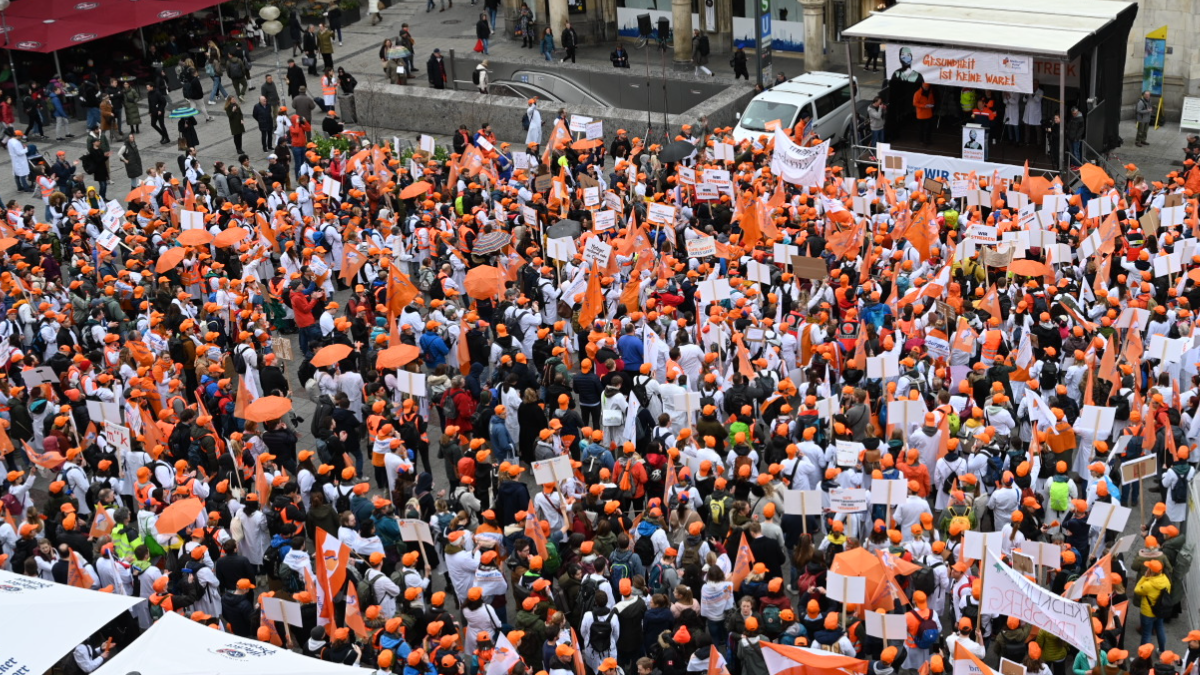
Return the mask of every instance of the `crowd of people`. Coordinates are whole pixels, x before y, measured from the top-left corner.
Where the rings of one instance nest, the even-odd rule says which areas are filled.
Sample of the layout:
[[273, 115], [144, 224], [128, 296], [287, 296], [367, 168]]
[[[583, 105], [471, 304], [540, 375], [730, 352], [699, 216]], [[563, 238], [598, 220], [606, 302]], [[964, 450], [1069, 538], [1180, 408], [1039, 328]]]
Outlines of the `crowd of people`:
[[[533, 101], [529, 142], [518, 150], [483, 129], [461, 133], [447, 162], [356, 138], [350, 152], [321, 156], [296, 127], [284, 130], [293, 152], [271, 157], [268, 171], [220, 165], [206, 174], [191, 154], [175, 168], [160, 166], [123, 201], [106, 201], [97, 185], [37, 179], [45, 204], [8, 202], [0, 246], [6, 318], [0, 325], [1, 569], [147, 600], [69, 655], [81, 672], [92, 672], [167, 612], [321, 659], [411, 675], [491, 672], [500, 653], [502, 675], [675, 675], [709, 671], [714, 646], [733, 675], [769, 675], [763, 644], [803, 646], [862, 659], [860, 673], [950, 672], [964, 651], [994, 666], [1004, 656], [1033, 675], [1185, 673], [1200, 655], [1200, 631], [1169, 644], [1163, 624], [1181, 612], [1200, 399], [1192, 338], [1199, 300], [1195, 166], [1149, 184], [1132, 165], [1120, 182], [1086, 166], [1079, 186], [1035, 176], [971, 176], [975, 207], [919, 173], [850, 177], [832, 163], [809, 182], [787, 182], [781, 145], [824, 148], [803, 126], [731, 148], [734, 160], [714, 160], [731, 129], [682, 127], [674, 140], [695, 146], [680, 158], [621, 130], [607, 147], [571, 135], [564, 112], [543, 127]], [[1037, 570], [1038, 585], [1088, 604], [1098, 648], [1096, 661], [1044, 626], [984, 611], [981, 560], [968, 557], [965, 540], [975, 533], [1000, 532], [998, 561], [1013, 565], [1037, 544], [1051, 544], [1060, 562]], [[880, 593], [851, 604], [827, 587], [828, 575], [863, 555], [889, 569]], [[304, 625], [289, 631], [264, 617], [258, 601], [271, 595], [301, 604]], [[903, 614], [907, 636], [887, 640], [866, 630], [868, 613]], [[879, 480], [900, 480], [906, 494], [892, 506], [853, 497]], [[1125, 506], [1136, 542], [1088, 519]], [[196, 499], [198, 514], [180, 527], [158, 527], [166, 509]], [[324, 551], [349, 549], [348, 567], [328, 575]], [[1147, 480], [1128, 480], [1121, 465], [1147, 458]], [[308, 421], [289, 409], [302, 396], [316, 404]]]

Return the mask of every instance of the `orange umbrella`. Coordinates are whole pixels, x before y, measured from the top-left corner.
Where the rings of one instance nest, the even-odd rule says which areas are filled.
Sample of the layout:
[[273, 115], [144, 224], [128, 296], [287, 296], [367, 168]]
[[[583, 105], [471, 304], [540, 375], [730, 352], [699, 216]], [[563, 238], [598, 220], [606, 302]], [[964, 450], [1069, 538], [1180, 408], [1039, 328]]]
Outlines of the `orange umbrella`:
[[465, 279], [466, 292], [469, 296], [476, 299], [487, 299], [499, 294], [504, 289], [504, 274], [497, 268], [492, 266], [484, 265], [473, 268], [468, 272]]
[[177, 266], [186, 256], [188, 252], [186, 248], [182, 247], [175, 247], [170, 249], [160, 257], [156, 264], [156, 273], [162, 273]]
[[1200, 268], [1194, 268], [1188, 272], [1187, 277], [1200, 284]]
[[335, 344], [324, 347], [318, 351], [316, 353], [311, 361], [311, 365], [318, 368], [332, 365], [337, 363], [348, 356], [353, 350], [352, 346], [340, 344]]
[[280, 419], [292, 409], [292, 401], [288, 398], [280, 396], [265, 396], [257, 399], [245, 407], [244, 417], [247, 421], [264, 422]]
[[144, 185], [132, 190], [126, 197], [126, 202], [141, 201], [150, 196], [154, 193], [154, 186], [150, 185]]
[[193, 246], [201, 246], [209, 244], [214, 240], [214, 235], [203, 229], [187, 229], [177, 236], [177, 241], [182, 244]]
[[1099, 194], [1112, 179], [1108, 175], [1103, 169], [1091, 163], [1087, 163], [1080, 167], [1080, 176], [1082, 181], [1088, 188], [1091, 192]]
[[408, 199], [418, 197], [426, 193], [433, 188], [430, 183], [423, 181], [418, 181], [404, 188], [400, 195], [401, 199]]
[[249, 236], [249, 231], [241, 227], [230, 227], [219, 234], [213, 239], [213, 244], [218, 247], [223, 247], [230, 246], [239, 242]]
[[0, 239], [0, 251], [6, 250], [14, 245], [18, 243], [18, 239], [9, 237]]
[[1030, 277], [1041, 277], [1050, 273], [1048, 267], [1043, 263], [1032, 260], [1024, 259], [1013, 260], [1008, 267], [1009, 272], [1018, 275]]
[[603, 144], [603, 139], [582, 139], [571, 144], [571, 148], [578, 151], [589, 150]]
[[[866, 578], [865, 596], [867, 601], [864, 606], [868, 610], [874, 610], [881, 607], [889, 611], [893, 606], [893, 599], [889, 583], [889, 574], [880, 558], [862, 548], [856, 548], [836, 555], [829, 570], [843, 575]], [[893, 556], [892, 560], [895, 565], [892, 575], [908, 575], [921, 567]]]
[[376, 367], [377, 369], [388, 368], [399, 368], [412, 361], [420, 355], [420, 349], [414, 345], [401, 344], [378, 352]]
[[204, 502], [197, 498], [194, 497], [174, 502], [165, 508], [156, 521], [155, 528], [160, 534], [173, 534], [194, 523], [198, 515], [203, 508]]

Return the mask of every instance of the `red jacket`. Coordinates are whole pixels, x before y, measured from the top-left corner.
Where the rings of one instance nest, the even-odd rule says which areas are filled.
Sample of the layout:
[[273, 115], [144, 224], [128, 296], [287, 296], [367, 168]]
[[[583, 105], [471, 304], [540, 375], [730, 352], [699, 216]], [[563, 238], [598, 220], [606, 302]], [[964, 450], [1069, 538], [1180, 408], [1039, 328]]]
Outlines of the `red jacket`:
[[304, 328], [313, 325], [315, 322], [312, 312], [317, 302], [299, 291], [294, 291], [291, 295], [291, 304], [295, 314], [295, 321], [298, 328]]

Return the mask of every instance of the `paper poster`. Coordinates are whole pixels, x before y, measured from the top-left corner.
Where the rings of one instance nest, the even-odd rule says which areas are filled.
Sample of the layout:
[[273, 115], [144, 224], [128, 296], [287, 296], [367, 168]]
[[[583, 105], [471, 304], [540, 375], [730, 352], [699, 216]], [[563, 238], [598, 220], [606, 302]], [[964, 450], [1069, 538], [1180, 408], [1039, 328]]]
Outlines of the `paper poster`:
[[701, 258], [716, 255], [716, 242], [715, 238], [710, 236], [687, 240], [687, 252], [690, 257]]
[[422, 134], [419, 140], [419, 146], [421, 150], [431, 156], [435, 154], [436, 150], [436, 146], [434, 138], [428, 135]]
[[616, 212], [612, 210], [596, 211], [593, 215], [593, 227], [595, 231], [600, 232], [616, 227]]
[[720, 196], [719, 189], [717, 186], [711, 183], [699, 183], [694, 186], [696, 199], [703, 201], [711, 201], [718, 200]]
[[49, 366], [40, 366], [22, 372], [26, 387], [36, 386], [42, 384], [57, 384], [61, 381], [55, 374], [53, 368]]
[[836, 513], [853, 513], [868, 510], [868, 494], [865, 489], [853, 488], [835, 488], [830, 491], [830, 510]]
[[731, 288], [727, 279], [710, 279], [700, 282], [696, 287], [696, 291], [705, 304], [707, 303], [729, 299], [731, 295]]
[[572, 114], [569, 119], [569, 131], [576, 133], [585, 133], [587, 129], [587, 125], [592, 122], [592, 118], [580, 115]]
[[864, 448], [863, 444], [850, 441], [840, 440], [835, 441], [836, 453], [836, 465], [839, 467], [852, 467], [858, 464], [860, 454]]
[[584, 132], [586, 140], [602, 140], [604, 136], [603, 127], [603, 120], [586, 123]]
[[822, 496], [819, 490], [790, 490], [783, 490], [784, 504], [784, 513], [790, 515], [819, 515], [822, 510]]
[[1096, 501], [1092, 506], [1087, 522], [1091, 526], [1122, 532], [1133, 509], [1114, 504]]
[[769, 285], [771, 282], [772, 270], [772, 266], [753, 260], [746, 262], [746, 278], [750, 281]]
[[121, 414], [119, 405], [114, 402], [108, 402], [87, 400], [87, 407], [89, 418], [94, 421], [102, 421], [106, 419], [111, 419], [116, 420], [121, 419]]
[[675, 207], [669, 205], [656, 203], [649, 203], [647, 209], [647, 220], [651, 223], [670, 227], [674, 225], [675, 219]]
[[871, 503], [895, 506], [903, 504], [907, 498], [907, 481], [903, 479], [874, 479], [871, 484]]
[[586, 242], [582, 257], [584, 261], [591, 262], [598, 268], [604, 268], [608, 266], [608, 262], [612, 252], [612, 247], [596, 237], [591, 237]]
[[886, 641], [891, 640], [903, 640], [907, 635], [906, 617], [902, 614], [882, 614], [875, 612], [866, 612], [865, 616], [866, 630], [869, 636], [877, 637]]
[[562, 455], [551, 459], [536, 461], [532, 463], [535, 484], [542, 485], [549, 483], [556, 483], [560, 481], [569, 479], [573, 474], [570, 456]]
[[430, 528], [429, 523], [418, 519], [399, 519], [400, 528], [402, 539], [406, 541], [418, 541], [433, 546], [434, 544]]
[[426, 375], [422, 373], [414, 373], [402, 370], [396, 372], [396, 386], [399, 391], [418, 397], [423, 397], [427, 396], [426, 385]]
[[985, 577], [980, 610], [980, 615], [1000, 616], [1013, 616], [1020, 620], [1051, 632], [1079, 650], [1094, 661], [1096, 657], [1096, 644], [1091, 623], [1091, 615], [1087, 605], [1069, 601], [1033, 583], [999, 560], [999, 551], [994, 554], [989, 550], [987, 565], [989, 570]]
[[300, 603], [272, 597], [260, 597], [263, 612], [268, 620], [282, 622], [297, 627], [304, 627]]
[[97, 239], [98, 244], [110, 252], [114, 250], [119, 243], [117, 235], [110, 231], [104, 230]]
[[1077, 432], [1082, 432], [1090, 437], [1094, 436], [1101, 440], [1108, 438], [1115, 423], [1116, 408], [1085, 405], [1082, 410], [1073, 427]]
[[327, 176], [322, 179], [322, 193], [328, 196], [334, 202], [340, 201], [342, 183]]
[[831, 571], [827, 573], [825, 586], [826, 592], [829, 598], [844, 604], [860, 604], [865, 602], [865, 591], [866, 577], [847, 576]]
[[676, 168], [679, 183], [686, 185], [694, 185], [696, 182], [696, 174], [694, 169], [681, 165]]
[[565, 238], [547, 239], [547, 254], [550, 258], [564, 262], [568, 262], [575, 256], [577, 252], [574, 239], [565, 236]]
[[1013, 569], [1020, 573], [1032, 575], [1036, 574], [1035, 564], [1032, 557], [1019, 551], [1014, 550], [1011, 555]]
[[973, 560], [984, 560], [985, 551], [999, 554], [1002, 549], [1002, 532], [990, 532], [986, 533], [980, 532], [966, 531], [964, 541], [963, 557]]
[[1122, 486], [1137, 482], [1146, 477], [1152, 476], [1157, 473], [1155, 455], [1151, 454], [1130, 461], [1124, 462], [1120, 465], [1120, 469], [1122, 480]]
[[944, 47], [887, 44], [886, 49], [886, 79], [910, 83], [914, 87], [922, 82], [958, 88], [966, 86], [974, 86], [981, 89], [1028, 93], [1033, 92], [1033, 58], [1024, 54]]
[[180, 215], [180, 222], [181, 230], [196, 229], [204, 229], [204, 214], [197, 211], [181, 210]]
[[110, 422], [104, 421], [104, 436], [109, 445], [119, 451], [126, 453], [131, 452], [131, 438], [130, 428]]

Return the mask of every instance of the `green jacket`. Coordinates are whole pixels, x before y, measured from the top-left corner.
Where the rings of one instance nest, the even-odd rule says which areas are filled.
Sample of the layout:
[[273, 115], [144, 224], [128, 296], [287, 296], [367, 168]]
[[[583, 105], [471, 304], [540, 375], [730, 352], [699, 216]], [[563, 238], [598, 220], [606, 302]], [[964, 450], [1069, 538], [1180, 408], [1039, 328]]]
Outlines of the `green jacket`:
[[317, 34], [318, 49], [321, 54], [333, 54], [333, 31], [319, 31]]
[[1064, 660], [1068, 654], [1068, 648], [1065, 642], [1056, 636], [1044, 630], [1039, 632], [1036, 641], [1042, 649], [1042, 660], [1045, 662], [1055, 662]]

